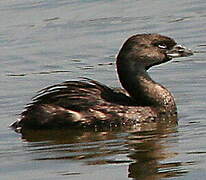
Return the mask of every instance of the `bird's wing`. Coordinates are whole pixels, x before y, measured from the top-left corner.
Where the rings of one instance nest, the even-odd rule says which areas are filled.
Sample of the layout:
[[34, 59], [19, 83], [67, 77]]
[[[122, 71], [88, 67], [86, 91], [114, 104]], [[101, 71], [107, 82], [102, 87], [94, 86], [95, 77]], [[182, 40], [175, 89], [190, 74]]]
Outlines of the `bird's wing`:
[[33, 101], [29, 106], [40, 104], [50, 104], [77, 111], [86, 110], [91, 107], [97, 105], [105, 104], [110, 103], [121, 104], [126, 104], [130, 102], [131, 101], [130, 97], [129, 97], [121, 91], [107, 87], [107, 86], [93, 80], [84, 78], [84, 80], [82, 81], [66, 81], [62, 83], [42, 89], [33, 99]]

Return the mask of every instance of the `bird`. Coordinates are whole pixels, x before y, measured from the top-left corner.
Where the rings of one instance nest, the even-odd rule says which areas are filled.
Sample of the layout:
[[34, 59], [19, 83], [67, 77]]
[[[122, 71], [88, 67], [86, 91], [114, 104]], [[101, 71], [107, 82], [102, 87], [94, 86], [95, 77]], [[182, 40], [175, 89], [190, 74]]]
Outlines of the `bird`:
[[25, 108], [21, 114], [19, 119], [10, 126], [20, 133], [25, 129], [31, 129], [78, 128], [88, 128], [92, 129], [106, 127], [112, 128], [119, 127], [130, 127], [138, 124], [154, 122], [165, 120], [169, 117], [177, 117], [177, 109], [174, 97], [170, 91], [162, 85], [154, 81], [149, 75], [148, 70], [153, 66], [168, 62], [174, 58], [181, 57], [186, 57], [194, 54], [192, 50], [176, 43], [174, 39], [160, 34], [137, 34], [128, 38], [123, 44], [116, 58], [116, 67], [120, 82], [123, 88], [112, 88], [97, 81], [89, 78], [84, 78], [78, 81], [67, 81], [47, 87], [39, 91], [39, 92]]

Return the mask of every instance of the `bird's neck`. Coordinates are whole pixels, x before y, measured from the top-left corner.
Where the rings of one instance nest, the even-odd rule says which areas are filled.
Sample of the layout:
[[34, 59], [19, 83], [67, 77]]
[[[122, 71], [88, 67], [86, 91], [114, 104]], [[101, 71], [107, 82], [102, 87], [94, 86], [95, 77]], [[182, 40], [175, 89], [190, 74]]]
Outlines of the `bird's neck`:
[[177, 108], [176, 107], [173, 95], [169, 92], [166, 88], [152, 80], [148, 73], [146, 72], [145, 68], [137, 64], [126, 64], [122, 63], [122, 64], [117, 62], [117, 69], [121, 84], [125, 88], [132, 98], [136, 101], [138, 105], [145, 106], [161, 107], [167, 111], [168, 110], [172, 110], [172, 111]]

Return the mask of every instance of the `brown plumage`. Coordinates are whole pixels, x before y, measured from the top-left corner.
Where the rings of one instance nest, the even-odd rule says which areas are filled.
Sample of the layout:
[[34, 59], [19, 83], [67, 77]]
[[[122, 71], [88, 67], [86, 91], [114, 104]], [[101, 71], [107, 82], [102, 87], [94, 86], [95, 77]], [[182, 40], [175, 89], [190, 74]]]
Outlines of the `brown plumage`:
[[120, 81], [124, 89], [112, 89], [96, 81], [85, 78], [81, 81], [68, 81], [43, 89], [37, 96], [33, 98], [33, 102], [27, 106], [25, 111], [21, 114], [21, 119], [12, 124], [12, 127], [18, 130], [26, 129], [55, 128], [71, 128], [75, 127], [82, 128], [88, 127], [89, 128], [125, 126], [135, 125], [138, 123], [155, 121], [176, 116], [176, 107], [174, 99], [171, 93], [166, 88], [152, 80], [146, 71], [152, 66], [166, 62], [176, 57], [182, 57], [192, 55], [192, 51], [182, 46], [176, 44], [174, 40], [168, 37], [156, 34], [139, 34], [131, 37], [125, 42], [121, 49], [117, 58], [117, 69]]

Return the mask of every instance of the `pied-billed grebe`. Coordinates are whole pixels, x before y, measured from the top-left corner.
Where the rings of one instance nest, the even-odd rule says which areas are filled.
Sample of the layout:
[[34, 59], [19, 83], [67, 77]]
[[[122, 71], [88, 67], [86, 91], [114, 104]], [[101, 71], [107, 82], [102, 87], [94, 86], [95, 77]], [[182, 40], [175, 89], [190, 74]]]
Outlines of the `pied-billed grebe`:
[[43, 89], [37, 96], [33, 98], [33, 102], [26, 107], [26, 109], [22, 114], [20, 120], [13, 123], [11, 126], [17, 130], [26, 128], [30, 129], [51, 128], [80, 127], [91, 127], [106, 126], [110, 127], [133, 125], [142, 122], [149, 122], [161, 119], [162, 115], [168, 115], [169, 116], [176, 115], [176, 106], [173, 96], [166, 88], [152, 80], [146, 71], [151, 67], [166, 62], [172, 59], [172, 58], [188, 56], [193, 54], [191, 50], [179, 45], [171, 38], [157, 34], [138, 34], [129, 38], [123, 45], [117, 57], [117, 70], [120, 81], [125, 90], [121, 89], [112, 89], [96, 81], [88, 79], [85, 79], [81, 81], [68, 81]]

